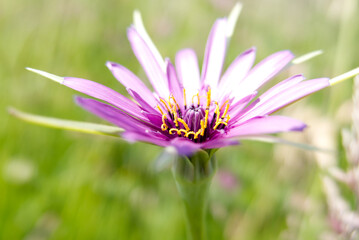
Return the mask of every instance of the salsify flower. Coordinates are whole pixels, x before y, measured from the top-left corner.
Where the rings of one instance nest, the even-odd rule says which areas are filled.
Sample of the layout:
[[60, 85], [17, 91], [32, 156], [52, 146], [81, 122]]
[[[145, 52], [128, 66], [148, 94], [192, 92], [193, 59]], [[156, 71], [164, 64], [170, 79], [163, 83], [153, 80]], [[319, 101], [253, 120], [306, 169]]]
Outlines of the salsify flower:
[[[118, 63], [110, 62], [106, 64], [117, 80], [124, 85], [133, 99], [129, 99], [117, 92], [103, 85], [89, 80], [72, 77], [59, 77], [52, 75], [52, 79], [68, 87], [103, 101], [80, 97], [76, 97], [76, 102], [87, 110], [123, 129], [122, 137], [130, 141], [143, 141], [164, 147], [173, 146], [180, 155], [190, 155], [200, 149], [208, 149], [219, 148], [230, 145], [238, 144], [240, 138], [289, 131], [302, 131], [306, 126], [303, 122], [288, 117], [271, 114], [297, 100], [330, 85], [328, 78], [322, 78], [307, 80], [301, 75], [296, 75], [280, 82], [262, 94], [258, 96], [258, 92], [261, 87], [291, 63], [294, 58], [293, 54], [287, 50], [276, 52], [253, 66], [255, 59], [256, 51], [254, 47], [242, 53], [223, 71], [223, 66], [228, 44], [239, 12], [236, 8], [229, 17], [216, 20], [209, 34], [207, 42], [201, 72], [199, 69], [197, 56], [194, 50], [189, 48], [181, 50], [175, 55], [175, 65], [167, 58], [163, 59], [144, 28], [139, 12], [134, 13], [134, 25], [129, 27], [127, 33], [132, 49], [153, 87], [154, 93], [132, 72]], [[42, 71], [28, 68], [30, 70], [45, 76], [49, 77], [49, 74]]]
[[216, 168], [215, 150], [225, 146], [238, 144], [241, 139], [289, 131], [302, 131], [306, 126], [302, 121], [283, 116], [271, 115], [276, 111], [305, 96], [358, 74], [359, 68], [353, 70], [332, 79], [322, 78], [307, 80], [301, 75], [296, 75], [280, 82], [262, 94], [258, 94], [262, 86], [284, 69], [291, 64], [302, 62], [318, 54], [314, 52], [296, 59], [290, 51], [286, 50], [274, 53], [254, 66], [256, 49], [252, 48], [242, 53], [224, 71], [223, 67], [228, 44], [241, 8], [238, 3], [228, 17], [216, 20], [210, 32], [205, 50], [202, 71], [199, 70], [197, 55], [193, 49], [182, 49], [175, 56], [175, 66], [168, 58], [163, 59], [144, 28], [140, 14], [135, 12], [133, 25], [128, 29], [127, 33], [132, 49], [153, 87], [153, 91], [146, 86], [134, 73], [118, 63], [110, 62], [106, 64], [117, 80], [125, 86], [132, 100], [105, 86], [89, 80], [71, 77], [61, 77], [39, 70], [28, 68], [29, 70], [49, 78], [59, 83], [97, 99], [76, 97], [76, 102], [85, 109], [118, 126], [114, 127], [37, 116], [12, 109], [12, 113], [25, 120], [50, 126], [95, 133], [114, 135], [120, 134], [129, 141], [142, 141], [168, 148], [176, 149], [176, 155], [172, 162], [172, 171], [180, 194], [185, 204], [189, 233], [192, 238], [201, 240], [206, 238], [204, 223], [207, 196], [210, 183]]

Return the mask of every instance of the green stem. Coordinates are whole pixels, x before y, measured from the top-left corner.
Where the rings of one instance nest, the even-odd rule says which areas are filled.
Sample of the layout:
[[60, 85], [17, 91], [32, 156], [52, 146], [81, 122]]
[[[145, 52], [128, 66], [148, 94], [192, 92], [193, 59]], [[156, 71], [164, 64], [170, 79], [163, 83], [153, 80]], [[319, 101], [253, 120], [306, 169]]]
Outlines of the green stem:
[[205, 222], [208, 198], [209, 187], [216, 168], [215, 156], [204, 151], [201, 151], [188, 158], [186, 157], [180, 157], [175, 160], [173, 167], [173, 173], [178, 190], [184, 203], [187, 221], [187, 224], [189, 239], [194, 240], [206, 240], [206, 233]]

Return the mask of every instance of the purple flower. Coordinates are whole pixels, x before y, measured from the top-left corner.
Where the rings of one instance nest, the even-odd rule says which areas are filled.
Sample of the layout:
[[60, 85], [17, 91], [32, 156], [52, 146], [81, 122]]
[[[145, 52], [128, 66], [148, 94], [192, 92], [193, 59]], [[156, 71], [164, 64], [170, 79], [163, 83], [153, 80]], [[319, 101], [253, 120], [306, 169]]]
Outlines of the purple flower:
[[98, 83], [83, 79], [71, 77], [60, 78], [59, 82], [73, 89], [105, 102], [81, 97], [76, 97], [76, 102], [85, 109], [123, 129], [122, 137], [130, 141], [142, 141], [165, 147], [173, 146], [180, 155], [190, 155], [200, 149], [211, 149], [237, 144], [241, 138], [290, 131], [302, 131], [306, 126], [303, 122], [284, 116], [270, 116], [274, 112], [307, 95], [329, 86], [329, 79], [323, 78], [307, 80], [301, 75], [297, 75], [280, 82], [262, 94], [258, 96], [257, 92], [261, 87], [282, 70], [293, 60], [294, 56], [290, 51], [286, 50], [274, 53], [257, 64], [253, 67], [256, 49], [252, 48], [242, 53], [224, 70], [223, 65], [230, 37], [234, 28], [233, 17], [223, 18], [216, 20], [209, 35], [204, 56], [202, 71], [199, 70], [197, 55], [193, 49], [183, 49], [176, 54], [174, 66], [169, 59], [163, 59], [149, 37], [142, 24], [140, 16], [136, 11], [135, 16], [135, 24], [128, 29], [127, 33], [132, 49], [153, 87], [153, 91], [147, 87], [136, 75], [122, 65], [112, 62], [106, 64], [117, 80], [125, 86], [133, 101], [115, 91]]

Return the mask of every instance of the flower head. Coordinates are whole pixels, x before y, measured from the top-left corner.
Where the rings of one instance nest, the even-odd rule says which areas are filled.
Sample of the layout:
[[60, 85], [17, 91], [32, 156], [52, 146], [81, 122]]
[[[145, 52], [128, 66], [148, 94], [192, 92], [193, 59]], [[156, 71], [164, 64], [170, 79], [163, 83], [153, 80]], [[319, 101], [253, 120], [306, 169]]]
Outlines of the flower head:
[[180, 155], [190, 155], [200, 149], [212, 149], [237, 144], [240, 138], [289, 131], [302, 131], [306, 125], [300, 121], [285, 116], [269, 116], [274, 112], [307, 95], [329, 86], [329, 79], [323, 78], [307, 80], [301, 75], [291, 77], [277, 84], [259, 96], [257, 92], [260, 88], [283, 69], [290, 64], [294, 57], [290, 51], [286, 50], [275, 53], [261, 61], [253, 67], [256, 52], [256, 48], [251, 48], [238, 56], [224, 72], [223, 65], [228, 45], [239, 11], [237, 6], [229, 17], [219, 19], [215, 22], [209, 35], [205, 51], [202, 71], [199, 70], [197, 55], [193, 49], [182, 49], [175, 56], [175, 67], [168, 58], [164, 60], [146, 32], [138, 11], [134, 15], [134, 25], [128, 29], [127, 34], [133, 51], [144, 70], [153, 87], [153, 92], [131, 71], [119, 64], [112, 62], [106, 64], [116, 79], [124, 85], [133, 100], [127, 98], [115, 91], [98, 83], [83, 79], [70, 77], [58, 78], [52, 75], [54, 80], [73, 89], [105, 102], [81, 97], [76, 98], [77, 103], [87, 110], [112, 123], [124, 129], [122, 137], [130, 141], [142, 141], [165, 147], [173, 146]]

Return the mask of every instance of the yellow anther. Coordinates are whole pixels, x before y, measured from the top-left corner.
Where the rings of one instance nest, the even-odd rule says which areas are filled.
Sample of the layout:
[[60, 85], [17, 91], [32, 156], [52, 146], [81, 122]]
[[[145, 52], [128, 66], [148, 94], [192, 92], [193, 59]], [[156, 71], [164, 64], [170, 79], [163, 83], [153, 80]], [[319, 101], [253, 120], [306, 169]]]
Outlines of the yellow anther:
[[230, 116], [228, 114], [227, 117], [226, 121], [227, 125], [230, 119]]
[[225, 119], [223, 118], [225, 117], [227, 113], [229, 108], [229, 104], [227, 104], [225, 109], [221, 117], [221, 119]]
[[190, 131], [186, 133], [185, 137], [189, 138], [190, 135], [194, 135], [194, 137], [196, 133], [194, 131]]
[[187, 105], [186, 100], [186, 92], [184, 87], [183, 89], [183, 93], [184, 105], [185, 109]]
[[171, 95], [169, 99], [169, 103], [171, 99], [173, 100], [175, 104], [172, 105], [176, 105], [178, 110], [179, 109], [180, 109], [179, 105], [173, 95]]
[[220, 116], [220, 112], [219, 108], [218, 103], [216, 103], [216, 107], [215, 111], [216, 117], [216, 125], [218, 123]]
[[178, 133], [178, 129], [174, 128], [171, 128], [169, 131], [169, 132], [172, 136], [174, 130], [175, 131]]
[[161, 115], [165, 115], [164, 114], [162, 110], [158, 104], [157, 107], [161, 113]]
[[164, 131], [168, 129], [168, 127], [165, 121], [167, 119], [166, 114], [163, 114], [162, 116], [162, 120], [163, 124], [161, 126], [161, 130]]
[[229, 100], [226, 100], [222, 105], [220, 108], [220, 112], [227, 103], [228, 105]]
[[167, 103], [164, 99], [160, 98], [160, 100], [163, 104], [169, 113], [170, 112], [171, 112], [168, 106], [167, 107]]
[[205, 117], [204, 124], [204, 128], [207, 128], [208, 120], [209, 110], [207, 110], [209, 109], [205, 110]]
[[202, 137], [204, 134], [204, 122], [202, 119], [200, 122], [201, 128], [195, 133], [194, 138], [195, 139], [197, 139], [200, 134], [201, 134]]
[[212, 88], [208, 87], [207, 96], [207, 108], [208, 110], [210, 105], [211, 99], [211, 89]]
[[225, 122], [221, 120], [218, 122], [216, 124], [213, 129], [216, 130], [220, 124], [225, 124], [223, 125], [227, 126], [230, 119], [230, 117], [231, 116], [227, 115], [227, 118]]
[[194, 136], [194, 139], [197, 139], [200, 133], [201, 133], [201, 129], [197, 131]]
[[177, 119], [179, 123], [180, 121], [183, 125], [185, 127], [186, 131], [190, 131], [190, 129], [187, 124], [183, 119], [179, 118]]
[[177, 113], [175, 105], [174, 108], [171, 110], [174, 112], [172, 112], [174, 116], [174, 122], [177, 128], [179, 125], [178, 124], [178, 120]]
[[200, 103], [200, 97], [198, 92], [197, 94], [193, 95], [192, 98], [192, 105], [194, 105], [194, 98], [197, 97], [197, 102], [198, 100], [197, 104], [199, 107]]
[[216, 130], [217, 128], [222, 122], [218, 122], [218, 124], [217, 122], [213, 129]]
[[[170, 111], [171, 109], [172, 111], [173, 107], [170, 101], [167, 101]], [[170, 100], [170, 99], [169, 98], [169, 100]]]
[[201, 136], [204, 136], [205, 127], [204, 122], [202, 119], [200, 122], [201, 127], [200, 131], [201, 129], [201, 134], [200, 132]]
[[213, 129], [216, 130], [220, 124], [224, 124], [227, 125], [227, 123], [220, 121], [217, 123], [216, 124]]
[[181, 135], [181, 132], [182, 134], [183, 132], [185, 137], [187, 135], [187, 131], [183, 129], [180, 129], [177, 131], [178, 135]]

